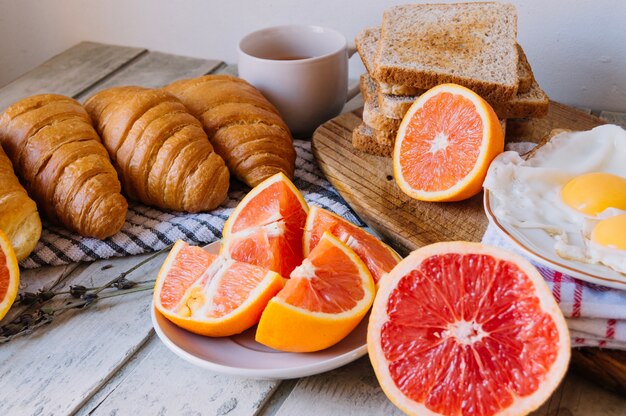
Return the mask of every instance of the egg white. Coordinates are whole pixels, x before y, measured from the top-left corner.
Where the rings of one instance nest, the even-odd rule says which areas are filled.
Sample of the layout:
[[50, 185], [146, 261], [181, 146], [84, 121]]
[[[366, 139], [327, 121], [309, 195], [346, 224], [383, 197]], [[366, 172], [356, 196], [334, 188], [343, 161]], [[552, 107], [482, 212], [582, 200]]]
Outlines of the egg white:
[[576, 176], [591, 172], [602, 172], [614, 174], [626, 178], [626, 130], [614, 125], [603, 125], [586, 132], [567, 132], [557, 135], [534, 153], [530, 159], [525, 160], [516, 152], [504, 152], [492, 161], [484, 185], [493, 200], [492, 208], [497, 217], [517, 227], [542, 229], [553, 239], [556, 253], [561, 257], [588, 263], [600, 263], [626, 275], [626, 251], [600, 245], [590, 240], [591, 231], [600, 220], [625, 212], [611, 208], [595, 216], [587, 215], [572, 208], [562, 201], [560, 194], [562, 187]]

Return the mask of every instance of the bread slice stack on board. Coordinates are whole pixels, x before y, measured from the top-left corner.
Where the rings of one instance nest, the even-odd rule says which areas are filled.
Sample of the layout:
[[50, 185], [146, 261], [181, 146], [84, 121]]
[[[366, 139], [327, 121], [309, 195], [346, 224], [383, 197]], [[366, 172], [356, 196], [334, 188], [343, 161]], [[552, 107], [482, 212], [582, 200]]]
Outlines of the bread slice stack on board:
[[517, 16], [514, 6], [500, 3], [460, 3], [456, 4], [416, 4], [396, 6], [385, 11], [381, 27], [366, 28], [355, 38], [357, 49], [367, 71], [361, 78], [360, 86], [364, 99], [363, 124], [353, 131], [353, 144], [357, 149], [380, 156], [391, 156], [397, 130], [405, 113], [421, 93], [441, 83], [456, 83], [472, 89], [488, 101], [501, 119], [541, 117], [547, 115], [549, 100], [534, 78], [531, 67], [522, 48], [517, 42]]

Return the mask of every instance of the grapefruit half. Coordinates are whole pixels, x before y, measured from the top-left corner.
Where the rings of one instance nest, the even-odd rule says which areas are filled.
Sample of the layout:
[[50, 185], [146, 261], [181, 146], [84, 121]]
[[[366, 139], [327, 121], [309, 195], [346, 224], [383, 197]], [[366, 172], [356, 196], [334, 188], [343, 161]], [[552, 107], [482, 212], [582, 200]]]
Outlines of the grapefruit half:
[[20, 272], [16, 255], [8, 237], [0, 229], [0, 320], [6, 315], [13, 303], [18, 293]]
[[371, 314], [368, 329], [368, 352], [377, 377], [388, 398], [408, 415], [521, 415], [538, 408], [554, 391], [566, 372], [570, 356], [569, 334], [564, 318], [549, 289], [536, 269], [521, 257], [503, 250], [475, 243], [447, 242], [435, 244], [416, 250], [395, 267], [381, 283]]

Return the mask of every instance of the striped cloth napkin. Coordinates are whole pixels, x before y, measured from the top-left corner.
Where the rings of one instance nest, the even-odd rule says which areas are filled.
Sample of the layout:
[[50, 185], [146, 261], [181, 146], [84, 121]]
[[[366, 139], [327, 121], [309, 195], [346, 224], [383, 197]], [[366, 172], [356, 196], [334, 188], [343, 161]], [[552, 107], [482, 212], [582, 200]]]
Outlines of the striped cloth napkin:
[[[221, 238], [221, 231], [225, 221], [238, 203], [250, 189], [234, 180], [227, 199], [219, 208], [211, 212], [195, 214], [163, 211], [135, 203], [130, 202], [125, 224], [121, 231], [112, 237], [102, 240], [82, 237], [59, 227], [45, 223], [40, 240], [33, 253], [19, 264], [25, 268], [34, 268], [51, 265], [61, 265], [75, 262], [92, 261], [118, 256], [134, 255], [156, 251], [168, 246], [179, 238], [195, 245], [210, 243]], [[311, 152], [310, 141], [295, 140], [294, 145], [297, 152], [296, 169], [294, 183], [302, 192], [307, 202], [330, 210], [361, 226], [363, 224], [325, 178], [317, 165]]]
[[[503, 237], [491, 223], [487, 229], [482, 239], [483, 243], [501, 247], [518, 253], [531, 262], [539, 271], [550, 288], [566, 319], [570, 332], [573, 347], [596, 347], [626, 350], [626, 291], [601, 286], [585, 282], [540, 265], [530, 259], [515, 246]], [[513, 150], [523, 154], [531, 150], [536, 144], [524, 142], [508, 145], [506, 150]]]

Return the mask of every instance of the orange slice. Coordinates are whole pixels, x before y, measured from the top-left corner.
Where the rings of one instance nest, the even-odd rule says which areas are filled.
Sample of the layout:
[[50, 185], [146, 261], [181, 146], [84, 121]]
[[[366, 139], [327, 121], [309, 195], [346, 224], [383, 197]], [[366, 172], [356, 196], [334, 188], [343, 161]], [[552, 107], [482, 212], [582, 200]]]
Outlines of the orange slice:
[[305, 226], [303, 247], [305, 257], [309, 255], [310, 251], [315, 248], [324, 232], [328, 231], [350, 247], [366, 265], [376, 283], [378, 283], [382, 275], [390, 271], [401, 259], [390, 247], [363, 229], [336, 215], [320, 207], [311, 206]]
[[246, 195], [232, 213], [224, 225], [223, 234], [224, 238], [222, 252], [234, 259], [263, 267], [274, 271], [286, 277], [290, 275], [291, 271], [300, 264], [303, 258], [302, 251], [302, 235], [308, 211], [308, 205], [301, 194], [288, 177], [280, 172], [259, 184]]
[[18, 293], [19, 281], [20, 272], [16, 255], [8, 237], [0, 229], [0, 320], [6, 315], [13, 303]]
[[292, 273], [284, 288], [268, 304], [257, 327], [256, 340], [265, 345], [278, 350], [296, 352], [310, 352], [325, 349], [342, 340], [359, 324], [371, 306], [374, 297], [375, 287], [373, 280], [366, 266], [351, 249], [330, 233], [325, 232], [319, 242], [306, 259]]
[[523, 258], [503, 250], [475, 243], [447, 242], [435, 244], [416, 250], [396, 266], [381, 283], [371, 314], [368, 329], [368, 352], [377, 377], [388, 398], [398, 407], [409, 415], [522, 415], [538, 408], [554, 391], [566, 372], [570, 356], [569, 334], [564, 318], [549, 289], [536, 269]]
[[431, 89], [419, 97], [405, 115], [398, 131], [393, 153], [393, 164], [395, 180], [403, 192], [415, 199], [426, 201], [457, 201], [469, 198], [480, 191], [491, 161], [504, 150], [504, 137], [502, 128], [494, 111], [488, 103], [473, 91], [455, 84], [442, 84]]
[[228, 336], [240, 333], [256, 324], [269, 300], [283, 287], [283, 279], [277, 273], [252, 265], [209, 253], [200, 247], [190, 246], [182, 241], [177, 241], [160, 269], [155, 285], [154, 296], [154, 305], [168, 319], [180, 327], [200, 335], [213, 336]]

